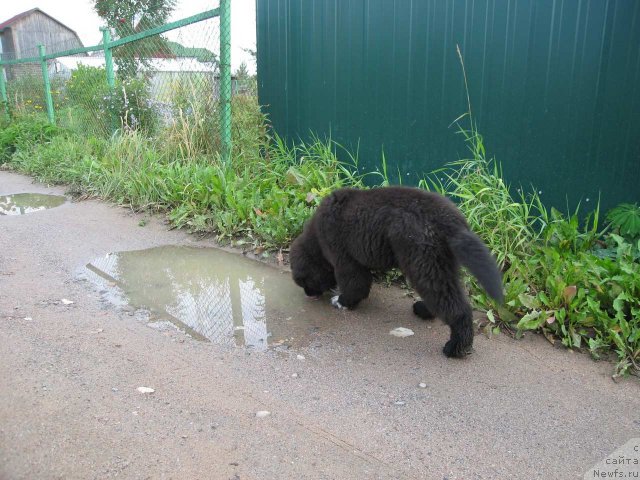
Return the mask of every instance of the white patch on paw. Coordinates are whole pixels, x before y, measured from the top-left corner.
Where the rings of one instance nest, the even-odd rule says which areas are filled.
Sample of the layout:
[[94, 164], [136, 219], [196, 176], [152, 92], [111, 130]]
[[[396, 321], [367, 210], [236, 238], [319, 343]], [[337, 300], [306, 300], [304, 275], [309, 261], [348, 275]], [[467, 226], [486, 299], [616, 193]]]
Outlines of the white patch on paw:
[[338, 295], [331, 297], [331, 304], [335, 307], [341, 310], [343, 310], [347, 308], [340, 304], [339, 299], [339, 295]]

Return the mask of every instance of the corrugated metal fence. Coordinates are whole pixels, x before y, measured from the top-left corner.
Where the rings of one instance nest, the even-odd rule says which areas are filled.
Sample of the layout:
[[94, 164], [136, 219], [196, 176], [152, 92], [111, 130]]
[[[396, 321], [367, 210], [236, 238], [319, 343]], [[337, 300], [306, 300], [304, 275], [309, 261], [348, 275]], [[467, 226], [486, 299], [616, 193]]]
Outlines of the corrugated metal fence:
[[327, 135], [353, 150], [359, 144], [361, 164], [369, 170], [379, 165], [383, 148], [391, 171], [401, 170], [405, 182], [415, 183], [423, 174], [466, 155], [464, 143], [449, 124], [467, 109], [463, 75], [456, 52], [457, 43], [463, 52], [473, 110], [488, 151], [501, 162], [510, 184], [535, 185], [548, 205], [563, 208], [580, 200], [594, 204], [601, 192], [604, 209], [623, 201], [640, 201], [640, 1], [632, 0], [257, 0], [259, 96], [277, 132], [292, 138], [305, 137], [311, 132]]

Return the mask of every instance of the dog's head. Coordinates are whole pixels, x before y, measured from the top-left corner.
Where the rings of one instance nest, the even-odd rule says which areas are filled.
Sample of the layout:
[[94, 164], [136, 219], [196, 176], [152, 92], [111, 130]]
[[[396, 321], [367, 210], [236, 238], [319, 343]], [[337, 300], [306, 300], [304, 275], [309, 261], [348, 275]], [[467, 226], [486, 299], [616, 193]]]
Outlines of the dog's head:
[[337, 284], [332, 266], [322, 255], [319, 247], [315, 241], [307, 238], [307, 234], [303, 233], [292, 244], [290, 248], [290, 261], [293, 279], [296, 284], [304, 289], [305, 294], [310, 297], [318, 297], [327, 291], [335, 287]]

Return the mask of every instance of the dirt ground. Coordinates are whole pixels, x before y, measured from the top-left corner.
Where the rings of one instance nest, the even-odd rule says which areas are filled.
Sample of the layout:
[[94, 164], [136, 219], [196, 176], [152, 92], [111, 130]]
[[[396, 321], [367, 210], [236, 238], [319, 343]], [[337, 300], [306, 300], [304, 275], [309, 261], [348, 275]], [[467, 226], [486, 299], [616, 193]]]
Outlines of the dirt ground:
[[[506, 336], [476, 337], [474, 354], [462, 361], [445, 359], [441, 351], [449, 331], [440, 321], [428, 325], [411, 316], [411, 300], [399, 289], [378, 287], [357, 312], [336, 312], [326, 303], [326, 314], [332, 328], [320, 330], [308, 343], [284, 352], [256, 352], [195, 340], [175, 330], [157, 331], [126, 308], [112, 306], [94, 286], [79, 275], [87, 261], [109, 252], [139, 249], [162, 245], [208, 245], [182, 231], [169, 231], [158, 217], [139, 227], [141, 215], [97, 201], [84, 201], [26, 215], [0, 217], [0, 480], [35, 479], [455, 479], [576, 479], [629, 439], [640, 436], [640, 398], [637, 378], [612, 382], [612, 365], [553, 346], [534, 334], [517, 341]], [[64, 189], [35, 184], [27, 177], [0, 171], [0, 195], [19, 192], [64, 193]], [[400, 326], [414, 329], [414, 337], [392, 338], [388, 330]], [[138, 393], [139, 386], [153, 387], [155, 394]], [[256, 412], [265, 410], [271, 414], [261, 419]], [[62, 298], [75, 302], [64, 306]]]

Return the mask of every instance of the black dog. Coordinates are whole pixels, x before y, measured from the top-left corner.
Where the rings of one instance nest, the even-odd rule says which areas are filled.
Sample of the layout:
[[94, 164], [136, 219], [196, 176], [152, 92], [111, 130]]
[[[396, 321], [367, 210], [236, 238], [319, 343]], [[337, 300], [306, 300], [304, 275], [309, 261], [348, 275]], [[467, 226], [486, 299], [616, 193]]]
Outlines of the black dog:
[[310, 296], [319, 296], [324, 292], [338, 286], [340, 294], [332, 298], [332, 304], [339, 308], [355, 308], [359, 302], [368, 296], [372, 282], [371, 270], [386, 270], [399, 267], [423, 300], [414, 303], [413, 312], [421, 318], [430, 319], [439, 316], [450, 326], [451, 336], [443, 350], [448, 357], [462, 357], [469, 352], [473, 341], [472, 310], [459, 278], [459, 268], [462, 264], [477, 278], [489, 295], [500, 301], [503, 297], [501, 276], [495, 260], [486, 246], [468, 227], [466, 220], [452, 201], [438, 194], [407, 187], [388, 187], [368, 190], [338, 189], [324, 199], [302, 233], [291, 245], [290, 257], [293, 279]]

